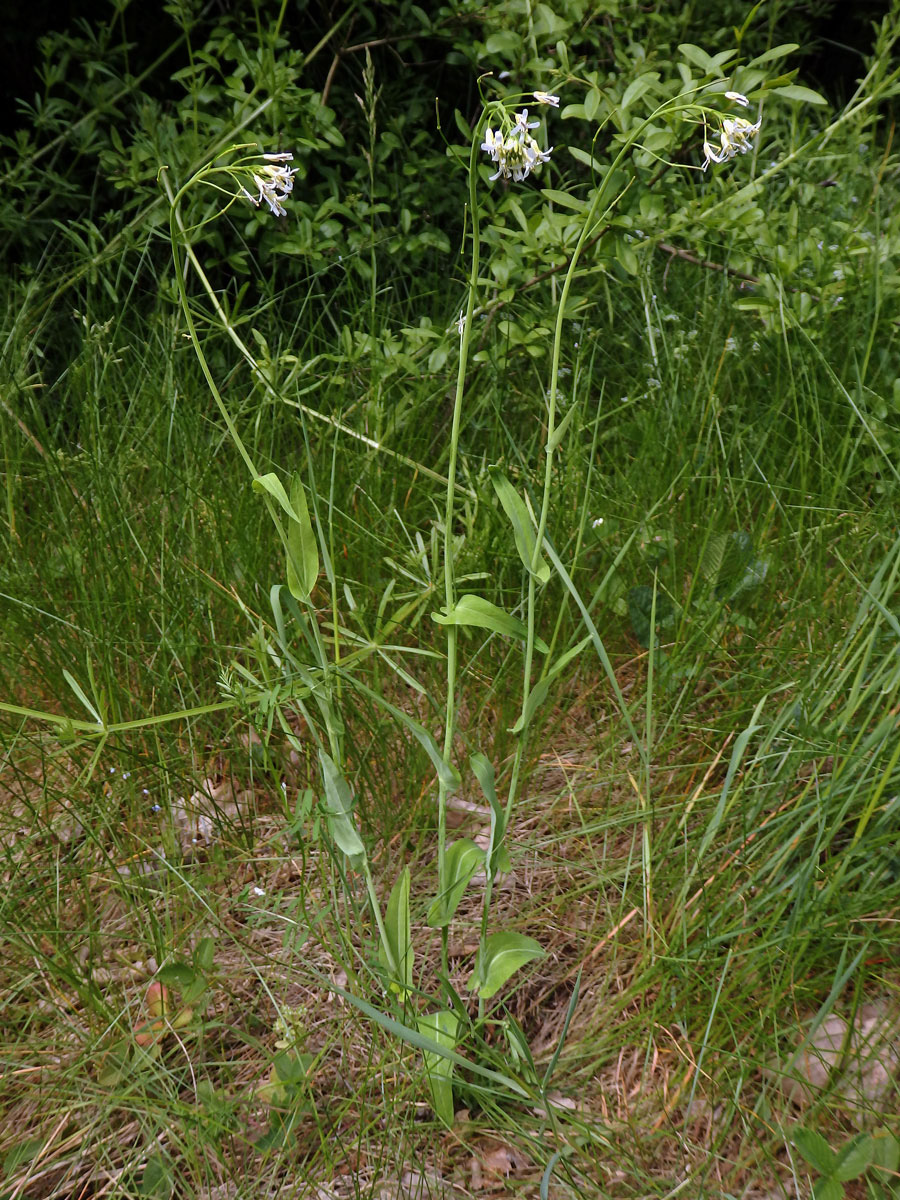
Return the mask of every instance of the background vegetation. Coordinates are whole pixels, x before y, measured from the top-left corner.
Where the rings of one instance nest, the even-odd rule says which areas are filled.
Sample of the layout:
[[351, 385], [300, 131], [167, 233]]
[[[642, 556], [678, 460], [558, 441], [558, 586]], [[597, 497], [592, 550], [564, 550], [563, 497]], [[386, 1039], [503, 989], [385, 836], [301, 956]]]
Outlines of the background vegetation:
[[[438, 1196], [509, 1191], [526, 1196], [775, 1196], [896, 1194], [900, 758], [898, 220], [894, 114], [900, 8], [879, 12], [852, 71], [830, 76], [816, 34], [834, 7], [716, 2], [645, 6], [622, 0], [295, 7], [260, 1], [237, 9], [167, 3], [151, 23], [127, 2], [42, 40], [39, 79], [3, 142], [0, 637], [1, 1196]], [[285, 580], [282, 549], [208, 395], [178, 304], [160, 165], [176, 185], [236, 141], [294, 152], [298, 175], [285, 219], [236, 204], [193, 242], [228, 322], [252, 348], [269, 386], [246, 364], [191, 270], [187, 280], [202, 346], [236, 425], [263, 470], [305, 472], [339, 589], [320, 588], [321, 625], [372, 691], [441, 736], [444, 639], [428, 615], [439, 607], [442, 495], [468, 257], [464, 160], [486, 70], [498, 95], [542, 87], [563, 97], [547, 121], [554, 156], [540, 176], [515, 189], [480, 178], [484, 275], [461, 433], [455, 571], [512, 613], [523, 604], [522, 570], [487, 469], [499, 463], [524, 494], [538, 494], [552, 325], [578, 222], [560, 194], [584, 195], [593, 169], [684, 71], [728, 79], [708, 56], [738, 50], [726, 70], [788, 45], [761, 65], [784, 80], [766, 102], [756, 151], [702, 175], [700, 134], [658, 157], [635, 150], [630, 187], [585, 253], [559, 371], [568, 435], [559, 450], [548, 536], [564, 567], [540, 593], [539, 630], [558, 656], [599, 631], [621, 698], [589, 644], [556, 679], [533, 727], [498, 917], [545, 948], [487, 1013], [471, 1063], [520, 1081], [527, 1104], [459, 1069], [452, 1130], [434, 1116], [421, 1056], [342, 994], [383, 1009], [377, 947], [360, 881], [325, 835], [308, 728], [283, 681], [306, 668], [287, 603], [282, 627], [270, 591]], [[436, 850], [434, 767], [384, 707], [348, 687], [343, 713], [358, 823], [383, 897], [409, 864], [419, 988], [430, 990], [441, 947], [425, 926]], [[507, 638], [464, 637], [458, 760], [481, 749], [504, 779], [514, 755], [520, 667]], [[480, 915], [476, 878], [449, 947], [453, 984], [465, 995]], [[467, 784], [452, 809], [460, 831], [479, 838], [491, 814]]]

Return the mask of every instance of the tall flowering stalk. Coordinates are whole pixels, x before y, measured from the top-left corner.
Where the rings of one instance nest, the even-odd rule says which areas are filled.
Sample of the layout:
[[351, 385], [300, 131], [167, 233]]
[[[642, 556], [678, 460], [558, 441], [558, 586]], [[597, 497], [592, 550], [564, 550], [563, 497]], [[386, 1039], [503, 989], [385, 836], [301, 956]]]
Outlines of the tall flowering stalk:
[[[628, 135], [595, 191], [567, 268], [559, 296], [551, 357], [542, 497], [529, 564], [521, 713], [518, 738], [509, 781], [502, 830], [508, 829], [517, 795], [526, 744], [535, 649], [538, 642], [535, 626], [538, 572], [549, 515], [556, 443], [559, 368], [565, 313], [570, 290], [584, 247], [615, 201], [609, 190], [620, 166], [647, 129], [664, 113], [681, 110], [708, 128], [708, 121], [719, 122], [719, 150], [705, 141], [703, 170], [712, 162], [722, 163], [751, 148], [762, 121], [753, 123], [741, 117], [725, 119], [689, 97], [679, 96], [662, 104]], [[444, 569], [447, 612], [451, 612], [454, 601], [452, 526], [460, 419], [479, 266], [479, 206], [477, 192], [476, 147], [487, 154], [497, 169], [489, 180], [521, 182], [550, 159], [552, 149], [542, 150], [532, 133], [541, 122], [529, 121], [529, 109], [511, 112], [501, 103], [486, 106], [474, 135], [469, 162], [469, 207], [472, 224], [472, 257], [466, 308], [459, 321], [461, 344], [451, 433], [450, 462], [444, 528]], [[455, 730], [458, 635], [455, 624], [447, 625], [448, 689], [443, 758], [449, 766]], [[439, 894], [446, 894], [449, 884], [446, 871], [446, 788], [439, 786], [439, 831], [438, 860]], [[491, 863], [487, 863], [481, 926], [481, 947], [486, 945], [493, 881]], [[537, 91], [532, 95], [539, 104], [558, 107], [559, 97]], [[739, 93], [728, 92], [724, 98], [746, 107], [750, 102]], [[447, 968], [447, 928], [443, 928], [443, 964]], [[484, 124], [483, 140], [479, 143], [479, 129]], [[479, 995], [479, 1007], [483, 1012], [483, 998]]]

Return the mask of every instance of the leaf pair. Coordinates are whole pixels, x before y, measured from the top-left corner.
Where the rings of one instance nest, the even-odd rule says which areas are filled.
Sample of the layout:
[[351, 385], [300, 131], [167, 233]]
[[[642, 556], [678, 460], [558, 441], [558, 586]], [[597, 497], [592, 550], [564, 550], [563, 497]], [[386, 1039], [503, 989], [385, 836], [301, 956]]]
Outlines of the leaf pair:
[[843, 1184], [859, 1177], [872, 1167], [879, 1169], [887, 1175], [895, 1176], [900, 1164], [900, 1142], [886, 1128], [870, 1133], [859, 1133], [837, 1150], [833, 1150], [824, 1137], [814, 1130], [798, 1126], [792, 1131], [792, 1140], [804, 1158], [821, 1176], [814, 1185], [813, 1194], [815, 1200], [841, 1200], [845, 1193]]

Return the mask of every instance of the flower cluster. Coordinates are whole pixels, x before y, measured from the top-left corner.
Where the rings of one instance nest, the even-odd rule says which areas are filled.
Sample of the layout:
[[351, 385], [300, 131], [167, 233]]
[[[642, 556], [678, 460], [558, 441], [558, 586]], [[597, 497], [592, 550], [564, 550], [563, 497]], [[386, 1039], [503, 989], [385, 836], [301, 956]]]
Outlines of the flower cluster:
[[[497, 172], [490, 177], [492, 181], [500, 178], [521, 181], [527, 178], [530, 173], [549, 160], [552, 149], [542, 150], [530, 131], [538, 127], [540, 122], [528, 122], [528, 109], [522, 109], [512, 121], [505, 109], [502, 116], [501, 127], [496, 133], [489, 125], [485, 131], [485, 139], [481, 147], [497, 165]], [[538, 102], [547, 105], [558, 106], [559, 98], [545, 93], [533, 93]]]
[[761, 117], [754, 124], [742, 117], [724, 119], [719, 136], [720, 146], [718, 150], [708, 142], [704, 142], [704, 171], [710, 162], [721, 163], [731, 160], [738, 152], [743, 154], [752, 149], [752, 140], [761, 127]]
[[242, 185], [241, 190], [246, 199], [257, 206], [264, 200], [274, 215], [279, 216], [287, 215], [284, 203], [293, 188], [293, 177], [296, 173], [296, 168], [289, 168], [283, 164], [292, 160], [293, 156], [289, 151], [262, 155], [266, 163], [251, 174], [253, 181], [258, 190], [256, 197]]
[[[730, 160], [739, 152], [743, 154], [752, 149], [753, 139], [761, 127], [761, 117], [754, 124], [743, 117], [723, 118], [719, 139], [719, 148], [708, 142], [704, 142], [704, 156], [703, 171], [711, 162], [722, 163]], [[725, 91], [725, 98], [743, 107], [749, 107], [750, 101], [743, 94], [733, 91]]]

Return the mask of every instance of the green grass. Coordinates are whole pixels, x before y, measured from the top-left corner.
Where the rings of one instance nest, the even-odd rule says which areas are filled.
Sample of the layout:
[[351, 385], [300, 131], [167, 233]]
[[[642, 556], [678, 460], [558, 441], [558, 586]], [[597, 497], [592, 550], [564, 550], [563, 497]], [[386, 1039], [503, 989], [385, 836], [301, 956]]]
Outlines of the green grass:
[[[576, 596], [604, 642], [627, 714], [589, 643], [538, 711], [511, 840], [512, 879], [498, 890], [491, 922], [535, 936], [547, 951], [482, 1023], [471, 1061], [524, 1082], [532, 1099], [518, 1103], [474, 1072], [459, 1074], [452, 1136], [431, 1114], [421, 1057], [331, 987], [385, 1010], [363, 885], [322, 837], [313, 813], [314, 755], [299, 703], [223, 702], [223, 671], [237, 693], [243, 667], [273, 696], [285, 664], [298, 675], [307, 665], [302, 623], [288, 616], [283, 643], [269, 598], [284, 571], [279, 543], [214, 410], [183, 333], [162, 257], [150, 258], [137, 284], [124, 267], [44, 308], [70, 252], [63, 241], [5, 318], [1, 419], [5, 506], [0, 583], [2, 938], [1, 1196], [255, 1196], [293, 1193], [377, 1196], [407, 1175], [407, 1195], [441, 1195], [440, 1180], [528, 1195], [623, 1196], [794, 1194], [808, 1188], [790, 1133], [800, 1118], [776, 1083], [812, 1022], [873, 1000], [897, 1013], [898, 572], [894, 432], [859, 418], [888, 393], [889, 359], [860, 372], [859, 348], [878, 340], [885, 322], [862, 285], [806, 339], [741, 310], [735, 283], [687, 262], [648, 261], [643, 282], [589, 274], [578, 332], [564, 349], [562, 393], [577, 412], [561, 452], [548, 534], [572, 584], [555, 575], [540, 597], [538, 626], [558, 654], [586, 636]], [[338, 265], [301, 287], [285, 273], [269, 278], [247, 320], [278, 389], [267, 394], [213, 322], [200, 332], [231, 413], [262, 469], [309, 469], [336, 576], [341, 655], [365, 685], [440, 734], [445, 642], [428, 614], [439, 607], [441, 483], [414, 465], [446, 473], [452, 366], [429, 366], [431, 349], [391, 351], [425, 313], [441, 331], [459, 314], [441, 259], [412, 277], [385, 255], [370, 347], [340, 331], [372, 330], [371, 293]], [[462, 437], [456, 569], [512, 612], [523, 611], [522, 573], [485, 467], [498, 462], [535, 497], [547, 361], [516, 349], [497, 317], [471, 370]], [[410, 864], [418, 968], [409, 1013], [434, 992], [441, 940], [423, 921], [433, 888], [436, 830], [433, 770], [417, 743], [347, 676], [342, 686], [347, 753], [377, 884], [386, 896], [402, 864]], [[501, 637], [463, 637], [458, 758], [482, 750], [505, 782], [515, 748], [520, 658]], [[450, 938], [451, 981], [464, 996], [481, 914], [476, 885]], [[832, 1088], [802, 1117], [838, 1146], [857, 1126], [852, 1107]], [[165, 966], [174, 1029], [143, 1049], [146, 987]], [[91, 738], [16, 709], [90, 720], [65, 671], [118, 731]], [[517, 297], [511, 314], [522, 329], [553, 323], [550, 284]], [[485, 826], [484, 803], [467, 784], [457, 819], [471, 836]], [[661, 625], [653, 645], [628, 614], [640, 587]], [[322, 632], [334, 641], [332, 599], [324, 579], [315, 595]], [[541, 1109], [533, 1084], [553, 1065], [548, 1090], [566, 1106]], [[893, 1083], [866, 1117], [877, 1126], [897, 1107]], [[389, 445], [392, 456], [345, 434], [336, 422]]]

